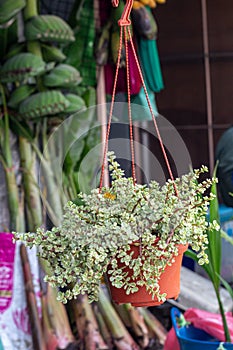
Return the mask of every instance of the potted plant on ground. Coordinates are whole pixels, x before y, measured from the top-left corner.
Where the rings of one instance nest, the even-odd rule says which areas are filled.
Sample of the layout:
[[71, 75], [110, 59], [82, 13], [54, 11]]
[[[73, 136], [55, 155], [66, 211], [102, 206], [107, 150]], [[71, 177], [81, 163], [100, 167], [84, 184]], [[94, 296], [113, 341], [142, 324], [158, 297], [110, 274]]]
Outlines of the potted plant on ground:
[[[208, 241], [206, 231], [206, 212], [212, 196], [203, 195], [216, 179], [208, 179], [198, 183], [199, 175], [208, 170], [204, 167], [174, 180], [169, 180], [161, 187], [156, 181], [152, 181], [147, 185], [134, 184], [133, 178], [126, 178], [115, 158], [115, 154], [109, 151], [108, 156], [112, 182], [111, 186], [100, 189], [93, 189], [90, 194], [79, 194], [79, 205], [69, 201], [66, 206], [62, 224], [48, 231], [38, 228], [37, 233], [15, 234], [16, 238], [24, 240], [28, 246], [40, 246], [39, 255], [49, 262], [53, 275], [47, 276], [47, 281], [61, 287], [72, 286], [64, 292], [60, 291], [59, 296], [60, 300], [64, 302], [80, 294], [87, 293], [90, 301], [97, 300], [101, 278], [106, 274], [113, 289], [114, 300], [119, 303], [129, 302], [137, 306], [162, 304], [167, 298], [177, 297], [179, 292], [179, 272], [182, 254], [187, 248], [188, 243], [197, 252], [200, 264], [207, 263], [208, 259], [205, 251]], [[177, 281], [172, 277], [176, 274], [172, 269], [177, 259], [179, 266], [174, 268], [178, 271]], [[167, 285], [165, 290], [161, 284], [164, 279]], [[166, 270], [170, 271], [168, 278], [164, 277]], [[209, 227], [215, 228], [215, 221]], [[171, 293], [168, 288], [175, 286]], [[123, 297], [119, 294], [123, 290]], [[138, 297], [142, 292], [142, 298]]]

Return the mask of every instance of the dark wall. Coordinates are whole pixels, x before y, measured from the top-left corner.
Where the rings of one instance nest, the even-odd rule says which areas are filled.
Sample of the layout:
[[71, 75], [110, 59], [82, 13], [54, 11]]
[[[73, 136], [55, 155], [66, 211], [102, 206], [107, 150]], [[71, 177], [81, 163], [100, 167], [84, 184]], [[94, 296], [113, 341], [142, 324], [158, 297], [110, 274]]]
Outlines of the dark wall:
[[187, 146], [192, 157], [193, 165], [197, 167], [204, 163], [209, 165], [209, 155], [211, 151], [208, 142], [208, 128], [212, 131], [214, 142], [214, 148], [221, 135], [233, 122], [233, 0], [207, 0], [208, 39], [211, 86], [212, 108], [212, 120], [208, 126], [207, 117], [204, 56], [203, 43], [202, 20], [202, 11], [201, 0], [167, 0], [166, 4], [158, 6], [154, 11], [159, 30], [158, 35], [158, 46], [165, 86], [164, 90], [157, 95], [158, 111], [177, 127]]

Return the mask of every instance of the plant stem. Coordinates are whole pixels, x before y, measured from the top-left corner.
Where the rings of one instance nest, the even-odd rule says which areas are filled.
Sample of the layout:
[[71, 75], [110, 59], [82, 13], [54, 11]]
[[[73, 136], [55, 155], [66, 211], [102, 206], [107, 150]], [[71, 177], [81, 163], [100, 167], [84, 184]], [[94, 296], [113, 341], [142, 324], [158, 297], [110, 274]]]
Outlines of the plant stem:
[[99, 300], [98, 302], [99, 308], [103, 316], [106, 323], [112, 334], [114, 343], [117, 349], [120, 350], [139, 350], [139, 347], [135, 342], [125, 327], [107, 296], [106, 296], [104, 291], [100, 288], [99, 295]]
[[93, 307], [93, 308], [97, 322], [98, 322], [98, 326], [100, 330], [100, 332], [104, 340], [107, 345], [109, 350], [110, 350], [114, 349], [112, 336], [109, 330], [103, 317], [98, 308], [98, 307], [96, 303]]
[[142, 349], [145, 349], [149, 344], [149, 334], [147, 326], [146, 327], [145, 321], [142, 315], [139, 311], [139, 309], [134, 307], [130, 304], [123, 304], [123, 308], [125, 309], [128, 314], [130, 321], [131, 325], [129, 326], [132, 328], [134, 335], [135, 333], [136, 338]]
[[[26, 5], [24, 9], [24, 19], [25, 21], [29, 20], [33, 17], [38, 16], [38, 9], [37, 0], [27, 0], [26, 3]], [[28, 51], [42, 58], [41, 47], [39, 41], [27, 41], [27, 47]]]
[[139, 308], [139, 311], [143, 317], [145, 322], [152, 333], [153, 334], [158, 338], [161, 345], [164, 345], [167, 335], [167, 331], [163, 326], [157, 319], [148, 309], [144, 308]]
[[2, 85], [0, 83], [0, 87], [3, 105], [4, 119], [4, 150], [5, 156], [4, 154], [5, 161], [8, 167], [11, 168], [13, 163], [12, 160], [12, 156], [10, 146], [10, 133], [9, 122], [9, 118], [6, 100], [4, 89]]
[[108, 348], [103, 339], [100, 333], [95, 315], [91, 306], [88, 301], [87, 295], [79, 295], [73, 305], [76, 316], [76, 322], [77, 330], [81, 326], [82, 331], [79, 337], [84, 340], [85, 349], [94, 350], [107, 350]]
[[4, 117], [4, 135], [3, 150], [3, 154], [0, 159], [2, 162], [5, 172], [6, 181], [8, 196], [8, 203], [10, 215], [10, 230], [18, 230], [20, 221], [19, 208], [19, 199], [18, 188], [16, 180], [15, 172], [13, 164], [10, 141], [10, 135], [9, 118], [6, 100], [4, 89], [0, 83], [0, 92], [2, 97]]
[[52, 327], [49, 319], [47, 307], [47, 303], [46, 296], [43, 294], [41, 298], [42, 310], [42, 328], [45, 340], [46, 346], [46, 348], [50, 350], [54, 350], [58, 348], [58, 342], [56, 336]]
[[30, 213], [32, 221], [27, 223], [30, 225], [29, 230], [34, 231], [37, 227], [41, 226], [43, 221], [42, 216], [42, 210], [39, 190], [35, 175], [36, 169], [36, 159], [35, 154], [32, 150], [30, 143], [23, 137], [19, 137], [19, 143], [21, 158], [21, 164], [24, 172], [23, 177], [25, 192], [25, 197], [28, 209]]
[[[37, 178], [36, 173], [37, 173], [36, 164], [36, 155], [31, 145], [26, 138], [21, 137], [19, 138], [20, 148], [21, 163], [24, 172], [23, 177], [25, 192], [25, 199], [27, 204], [28, 216], [28, 222], [29, 230], [33, 231], [37, 228], [42, 225], [43, 221], [42, 207], [41, 203], [39, 187], [37, 182]], [[24, 20], [26, 21], [33, 17], [38, 15], [37, 2], [36, 0], [27, 0], [26, 5], [24, 9]], [[27, 42], [27, 47], [28, 51], [40, 57], [42, 57], [40, 44], [39, 41], [35, 41], [31, 42]]]
[[[54, 180], [54, 175], [52, 171], [49, 157], [44, 158], [38, 150], [35, 141], [32, 145], [33, 149], [39, 156], [41, 163], [40, 163], [42, 171], [42, 175], [44, 180], [46, 191], [46, 197], [53, 212], [50, 216], [51, 220], [52, 220], [54, 225], [59, 225], [62, 217], [63, 212], [61, 202], [61, 200], [55, 179]], [[30, 18], [38, 15], [37, 2], [36, 0], [28, 0], [26, 6], [24, 10], [24, 19], [29, 20]], [[27, 47], [28, 51], [42, 58], [41, 46], [39, 41], [33, 41], [31, 42], [27, 42]], [[47, 137], [46, 132], [47, 134], [47, 120], [48, 119], [44, 118], [42, 127], [42, 131], [43, 147]], [[37, 77], [37, 86], [39, 91], [44, 91], [45, 89], [42, 82], [40, 77]], [[38, 197], [39, 195], [39, 191], [37, 194], [37, 202], [39, 201]]]
[[24, 9], [24, 18], [26, 21], [30, 19], [31, 17], [36, 16], [38, 15], [38, 11], [37, 2], [36, 0], [27, 0], [26, 5]]
[[231, 338], [225, 314], [223, 306], [220, 295], [219, 289], [215, 287], [214, 287], [216, 295], [218, 302], [219, 308], [221, 315], [223, 324], [225, 339], [225, 341], [231, 343]]
[[7, 168], [5, 173], [6, 181], [8, 196], [8, 203], [10, 215], [10, 231], [14, 231], [14, 230], [18, 231], [20, 228], [19, 206], [19, 200], [18, 189], [16, 181], [15, 173], [13, 168]]
[[43, 335], [37, 307], [36, 299], [33, 284], [32, 276], [26, 248], [23, 244], [20, 247], [20, 253], [23, 270], [24, 278], [26, 289], [26, 293], [27, 303], [29, 311], [29, 314], [30, 324], [32, 328], [32, 332], [33, 346], [35, 350], [46, 350], [46, 346]]
[[62, 303], [57, 300], [57, 289], [52, 287], [48, 283], [47, 288], [47, 294], [46, 296], [47, 300], [48, 316], [50, 321], [58, 342], [58, 347], [61, 349], [65, 349], [69, 344], [73, 344], [75, 341], [74, 337], [71, 330], [69, 322], [67, 313], [65, 307]]

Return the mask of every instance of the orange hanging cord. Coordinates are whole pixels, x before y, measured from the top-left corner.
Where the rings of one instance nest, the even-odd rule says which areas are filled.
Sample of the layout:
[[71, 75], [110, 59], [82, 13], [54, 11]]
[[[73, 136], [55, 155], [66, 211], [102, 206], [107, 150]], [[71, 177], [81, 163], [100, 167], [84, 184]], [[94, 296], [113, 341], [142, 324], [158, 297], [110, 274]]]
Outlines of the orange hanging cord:
[[[118, 23], [120, 27], [120, 36], [118, 54], [112, 96], [108, 123], [106, 136], [104, 148], [103, 161], [101, 169], [100, 182], [99, 190], [101, 191], [103, 184], [104, 168], [105, 170], [109, 137], [110, 133], [111, 123], [116, 92], [116, 89], [119, 71], [121, 54], [122, 50], [123, 42], [123, 26], [124, 28], [124, 41], [126, 57], [126, 70], [127, 88], [128, 110], [129, 125], [130, 139], [130, 143], [132, 166], [132, 176], [134, 184], [136, 184], [135, 157], [132, 119], [131, 104], [130, 76], [129, 66], [128, 43], [128, 37], [133, 53], [134, 57], [145, 94], [147, 102], [160, 145], [164, 158], [169, 174], [170, 178], [173, 182], [173, 185], [175, 193], [178, 196], [177, 188], [174, 181], [174, 177], [171, 168], [165, 148], [162, 139], [157, 123], [156, 119], [154, 115], [147, 90], [138, 58], [136, 52], [133, 41], [130, 29], [131, 22], [130, 19], [130, 15], [132, 8], [133, 4], [133, 0], [127, 0], [121, 17]], [[119, 0], [112, 0], [112, 6], [117, 7], [119, 3]]]

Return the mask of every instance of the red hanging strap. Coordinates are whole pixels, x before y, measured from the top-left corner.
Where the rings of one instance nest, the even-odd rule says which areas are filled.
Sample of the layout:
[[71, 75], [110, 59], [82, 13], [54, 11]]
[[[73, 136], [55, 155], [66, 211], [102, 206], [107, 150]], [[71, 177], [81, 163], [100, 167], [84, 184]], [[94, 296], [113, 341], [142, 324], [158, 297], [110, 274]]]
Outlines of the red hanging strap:
[[99, 191], [101, 191], [103, 184], [104, 170], [106, 166], [107, 166], [106, 161], [108, 146], [109, 137], [110, 133], [113, 110], [116, 92], [116, 89], [119, 72], [120, 65], [120, 61], [122, 49], [123, 31], [123, 27], [120, 27], [120, 34], [119, 45], [117, 61], [116, 67], [116, 71], [114, 81], [113, 90], [112, 95], [110, 108], [109, 117], [106, 135], [104, 147], [103, 158], [101, 169], [100, 180]]
[[143, 87], [147, 101], [150, 112], [155, 128], [158, 138], [160, 145], [164, 158], [169, 174], [170, 177], [173, 182], [174, 190], [177, 196], [178, 196], [178, 192], [176, 186], [174, 182], [174, 178], [169, 161], [167, 155], [162, 139], [157, 123], [156, 119], [154, 115], [147, 90], [140, 65], [139, 61], [137, 57], [136, 51], [134, 45], [129, 27], [128, 29], [128, 33], [130, 40], [130, 44], [131, 42], [132, 49], [136, 63], [139, 73]]
[[[154, 115], [145, 83], [140, 65], [133, 42], [132, 37], [130, 30], [130, 26], [131, 22], [129, 18], [133, 3], [133, 0], [127, 0], [122, 16], [118, 23], [120, 27], [120, 36], [118, 54], [115, 77], [114, 82], [108, 124], [104, 148], [103, 161], [101, 169], [100, 183], [99, 190], [101, 190], [103, 183], [104, 170], [106, 165], [106, 160], [108, 144], [109, 137], [114, 104], [120, 63], [123, 41], [123, 26], [124, 28], [124, 40], [126, 56], [126, 70], [127, 88], [128, 110], [129, 125], [130, 137], [130, 144], [132, 164], [132, 175], [134, 184], [136, 183], [135, 156], [133, 136], [133, 126], [132, 121], [131, 102], [130, 79], [129, 63], [128, 46], [128, 37], [130, 42], [135, 60], [146, 97], [148, 105], [158, 138], [160, 145], [164, 158], [170, 177], [173, 182], [174, 190], [178, 197], [178, 192], [176, 186], [174, 182], [174, 178], [169, 161], [167, 155], [157, 123], [156, 119]], [[118, 6], [120, 0], [111, 0], [114, 7]]]
[[129, 128], [130, 138], [130, 144], [131, 156], [132, 172], [132, 176], [134, 185], [136, 184], [136, 180], [135, 161], [135, 153], [134, 146], [133, 127], [132, 119], [131, 102], [131, 98], [130, 79], [129, 62], [128, 47], [127, 28], [130, 32], [130, 27], [128, 26], [124, 26], [124, 35], [125, 43], [126, 63], [126, 71], [127, 85], [127, 89], [128, 109]]

